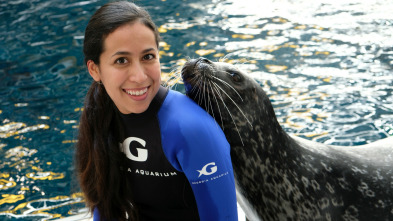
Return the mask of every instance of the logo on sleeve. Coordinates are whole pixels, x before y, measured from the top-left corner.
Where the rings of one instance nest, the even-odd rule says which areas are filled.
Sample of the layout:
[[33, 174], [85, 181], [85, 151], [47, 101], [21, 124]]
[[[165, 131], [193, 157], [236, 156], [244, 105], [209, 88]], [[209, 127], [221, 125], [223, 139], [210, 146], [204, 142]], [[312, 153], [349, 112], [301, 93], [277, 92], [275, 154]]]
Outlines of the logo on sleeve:
[[212, 162], [207, 164], [200, 170], [196, 170], [200, 173], [199, 174], [198, 178], [203, 175], [207, 175], [206, 176], [214, 174], [216, 171], [217, 173], [217, 165], [216, 167], [215, 162]]

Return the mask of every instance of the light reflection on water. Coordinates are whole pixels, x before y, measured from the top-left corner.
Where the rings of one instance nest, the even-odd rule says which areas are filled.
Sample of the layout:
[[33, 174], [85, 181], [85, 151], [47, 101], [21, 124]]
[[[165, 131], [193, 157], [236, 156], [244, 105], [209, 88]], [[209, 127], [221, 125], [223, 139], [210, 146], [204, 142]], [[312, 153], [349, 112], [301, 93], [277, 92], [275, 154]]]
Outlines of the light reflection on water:
[[[237, 57], [251, 59], [251, 64], [242, 64], [243, 68], [248, 69], [263, 85], [276, 107], [276, 112], [287, 131], [329, 144], [352, 145], [363, 144], [393, 134], [392, 121], [392, 97], [393, 75], [392, 27], [393, 17], [386, 11], [393, 8], [393, 2], [349, 0], [331, 3], [331, 1], [275, 1], [267, 3], [262, 1], [219, 1], [207, 11], [227, 18], [218, 22], [224, 30], [232, 32], [232, 41], [226, 42], [224, 48]], [[236, 37], [244, 40], [236, 41]]]
[[[326, 1], [318, 0], [275, 0], [270, 2], [245, 0], [205, 0], [197, 2], [191, 1], [164, 0], [138, 2], [149, 10], [158, 26], [163, 38], [160, 52], [164, 80], [188, 58], [204, 56], [215, 61], [225, 57], [227, 61], [233, 63], [246, 70], [263, 86], [273, 103], [280, 122], [287, 131], [311, 139], [330, 144], [356, 145], [374, 141], [393, 134], [393, 76], [391, 72], [393, 65], [393, 19], [391, 15], [393, 3], [388, 0], [365, 1], [359, 0]], [[11, 220], [20, 217], [28, 220], [47, 219], [67, 216], [78, 212], [83, 206], [83, 201], [75, 186], [72, 162], [73, 147], [84, 95], [91, 80], [85, 70], [82, 54], [83, 31], [89, 18], [96, 8], [106, 1], [21, 1], [0, 2], [0, 127], [0, 220]], [[184, 93], [181, 83], [174, 87]]]

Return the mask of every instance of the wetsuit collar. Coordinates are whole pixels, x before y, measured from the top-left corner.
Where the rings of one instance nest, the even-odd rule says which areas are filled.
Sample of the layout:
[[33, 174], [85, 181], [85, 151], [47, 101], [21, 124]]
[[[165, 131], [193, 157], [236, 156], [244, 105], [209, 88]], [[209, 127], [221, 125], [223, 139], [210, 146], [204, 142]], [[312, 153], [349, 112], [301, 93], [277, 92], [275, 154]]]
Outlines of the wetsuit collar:
[[148, 109], [152, 109], [153, 112], [157, 112], [160, 108], [166, 97], [169, 91], [169, 89], [162, 86], [161, 85], [156, 95], [152, 101]]

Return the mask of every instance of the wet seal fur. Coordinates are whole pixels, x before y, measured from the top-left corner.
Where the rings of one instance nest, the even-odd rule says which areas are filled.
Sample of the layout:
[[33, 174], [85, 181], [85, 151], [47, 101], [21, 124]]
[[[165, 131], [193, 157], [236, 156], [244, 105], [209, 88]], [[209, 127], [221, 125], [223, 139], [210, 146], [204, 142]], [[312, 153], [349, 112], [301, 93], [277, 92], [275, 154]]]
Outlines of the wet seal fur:
[[393, 220], [393, 137], [386, 138], [367, 145], [350, 147], [330, 146], [289, 135], [282, 129], [277, 120], [271, 102], [259, 84], [232, 65], [218, 62], [212, 62], [203, 58], [190, 60], [183, 66], [182, 77], [185, 84], [187, 95], [213, 116], [222, 128], [231, 147], [231, 154], [236, 183], [238, 200], [249, 220], [262, 220], [267, 221], [288, 220]]

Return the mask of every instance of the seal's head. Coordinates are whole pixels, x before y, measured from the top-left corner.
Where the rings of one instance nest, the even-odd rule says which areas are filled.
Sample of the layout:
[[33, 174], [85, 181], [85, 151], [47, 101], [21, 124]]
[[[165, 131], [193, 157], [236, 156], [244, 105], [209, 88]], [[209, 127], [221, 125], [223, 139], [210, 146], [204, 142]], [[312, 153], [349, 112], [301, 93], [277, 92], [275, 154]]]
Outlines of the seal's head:
[[243, 127], [252, 128], [254, 124], [252, 123], [262, 116], [266, 119], [276, 120], [273, 108], [270, 101], [261, 87], [257, 82], [235, 66], [231, 64], [222, 62], [213, 62], [205, 58], [201, 58], [189, 60], [183, 67], [181, 74], [185, 85], [187, 95], [196, 102], [210, 114], [215, 118], [227, 135], [233, 132], [234, 138], [232, 145], [234, 142], [244, 145], [243, 139], [245, 138], [240, 136], [239, 131]]

